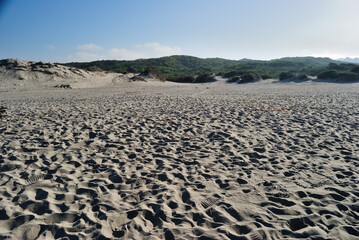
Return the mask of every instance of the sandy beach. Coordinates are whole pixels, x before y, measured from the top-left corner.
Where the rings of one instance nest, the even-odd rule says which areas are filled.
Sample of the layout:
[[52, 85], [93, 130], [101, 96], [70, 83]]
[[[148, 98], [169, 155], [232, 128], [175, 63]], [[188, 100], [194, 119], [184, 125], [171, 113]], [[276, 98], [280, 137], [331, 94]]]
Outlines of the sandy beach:
[[148, 83], [124, 83], [110, 87], [82, 89], [0, 92], [0, 105], [7, 108], [6, 116], [0, 119], [0, 239], [246, 239], [250, 240], [273, 239], [359, 239], [359, 84], [305, 83], [262, 83], [235, 85], [220, 83], [202, 84]]

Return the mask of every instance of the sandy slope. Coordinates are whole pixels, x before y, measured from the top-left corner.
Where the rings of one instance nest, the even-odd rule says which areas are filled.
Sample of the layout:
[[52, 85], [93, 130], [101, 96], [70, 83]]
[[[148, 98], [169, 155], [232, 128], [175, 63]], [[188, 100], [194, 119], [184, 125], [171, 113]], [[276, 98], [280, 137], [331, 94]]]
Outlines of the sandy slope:
[[[132, 77], [139, 75], [131, 73], [126, 74], [116, 73], [112, 73], [101, 71], [89, 71], [57, 64], [38, 62], [9, 59], [0, 60], [0, 92], [28, 91], [49, 90], [56, 88], [61, 88], [60, 85], [67, 85], [73, 88], [87, 88], [110, 87], [121, 85], [125, 83], [137, 81]], [[156, 82], [161, 81], [154, 76], [146, 75], [139, 76], [142, 81], [149, 82]]]
[[112, 85], [122, 82], [119, 74], [100, 72], [91, 72], [80, 69], [54, 64], [48, 63], [27, 61], [10, 59], [0, 60], [0, 92], [9, 91], [22, 91], [46, 89], [51, 89], [62, 84], [69, 84], [73, 88], [87, 88], [100, 87]]
[[185, 85], [166, 83], [133, 83], [114, 88], [84, 89], [0, 93], [0, 105], [8, 107], [7, 116], [0, 121], [0, 236], [12, 239], [112, 239], [286, 239], [302, 238], [323, 239], [357, 239], [359, 234], [359, 177], [359, 84], [268, 84], [228, 85], [219, 83], [198, 85]]

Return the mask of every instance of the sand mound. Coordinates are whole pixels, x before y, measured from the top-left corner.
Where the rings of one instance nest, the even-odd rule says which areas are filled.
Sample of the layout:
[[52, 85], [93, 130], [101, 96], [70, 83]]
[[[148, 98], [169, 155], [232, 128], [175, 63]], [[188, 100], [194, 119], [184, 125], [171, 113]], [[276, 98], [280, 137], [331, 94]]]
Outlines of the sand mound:
[[91, 72], [71, 67], [64, 66], [56, 64], [9, 59], [4, 60], [0, 60], [0, 91], [13, 90], [30, 90], [48, 88], [69, 84], [75, 88], [82, 88], [104, 86], [110, 84], [116, 75], [102, 72]]

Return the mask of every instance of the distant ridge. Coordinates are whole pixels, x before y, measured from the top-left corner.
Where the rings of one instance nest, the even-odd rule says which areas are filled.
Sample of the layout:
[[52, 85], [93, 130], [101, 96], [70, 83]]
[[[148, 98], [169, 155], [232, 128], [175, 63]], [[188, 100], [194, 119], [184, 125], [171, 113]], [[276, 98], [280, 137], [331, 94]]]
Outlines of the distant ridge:
[[337, 60], [345, 62], [354, 63], [355, 63], [359, 64], [359, 58], [351, 58], [347, 57], [345, 58], [341, 58], [337, 59]]
[[310, 75], [315, 75], [322, 71], [330, 63], [335, 63], [339, 64], [341, 62], [328, 58], [302, 57], [288, 57], [270, 60], [253, 60], [249, 59], [231, 60], [220, 58], [200, 58], [191, 56], [179, 55], [165, 57], [133, 60], [132, 61], [118, 60], [107, 60], [87, 62], [80, 62], [65, 63], [64, 65], [80, 68], [88, 70], [95, 67], [108, 71], [119, 72], [143, 72], [146, 68], [151, 66], [156, 67], [167, 77], [186, 75], [195, 75], [207, 73], [224, 73], [232, 71], [244, 71], [255, 72], [259, 74], [267, 74], [277, 78], [281, 72], [288, 71], [303, 72]]

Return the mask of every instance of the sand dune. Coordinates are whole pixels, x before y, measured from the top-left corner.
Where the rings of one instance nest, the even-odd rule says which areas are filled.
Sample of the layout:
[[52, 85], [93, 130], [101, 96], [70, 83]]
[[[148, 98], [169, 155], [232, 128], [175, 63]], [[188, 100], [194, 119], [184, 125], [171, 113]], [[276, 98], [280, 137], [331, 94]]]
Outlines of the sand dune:
[[118, 74], [101, 72], [92, 72], [80, 69], [64, 66], [57, 64], [9, 59], [0, 60], [0, 92], [7, 91], [24, 91], [46, 89], [50, 89], [56, 86], [69, 85], [73, 88], [90, 88], [107, 86], [116, 84], [119, 80], [120, 76]]
[[186, 85], [167, 83], [133, 83], [109, 88], [0, 93], [0, 105], [8, 107], [6, 115], [0, 122], [0, 236], [4, 239], [87, 239], [292, 239], [300, 238], [321, 239], [357, 239], [359, 234], [359, 189], [359, 130], [359, 89], [358, 84], [345, 85], [317, 84], [274, 84], [230, 85], [220, 84]]
[[124, 83], [140, 81], [147, 82], [157, 82], [162, 80], [150, 73], [140, 74], [130, 73], [126, 74], [101, 71], [89, 71], [57, 64], [38, 62], [10, 59], [0, 60], [0, 92], [17, 91], [49, 90], [55, 88], [64, 88], [68, 89], [77, 88], [87, 88], [110, 87], [124, 84]]

